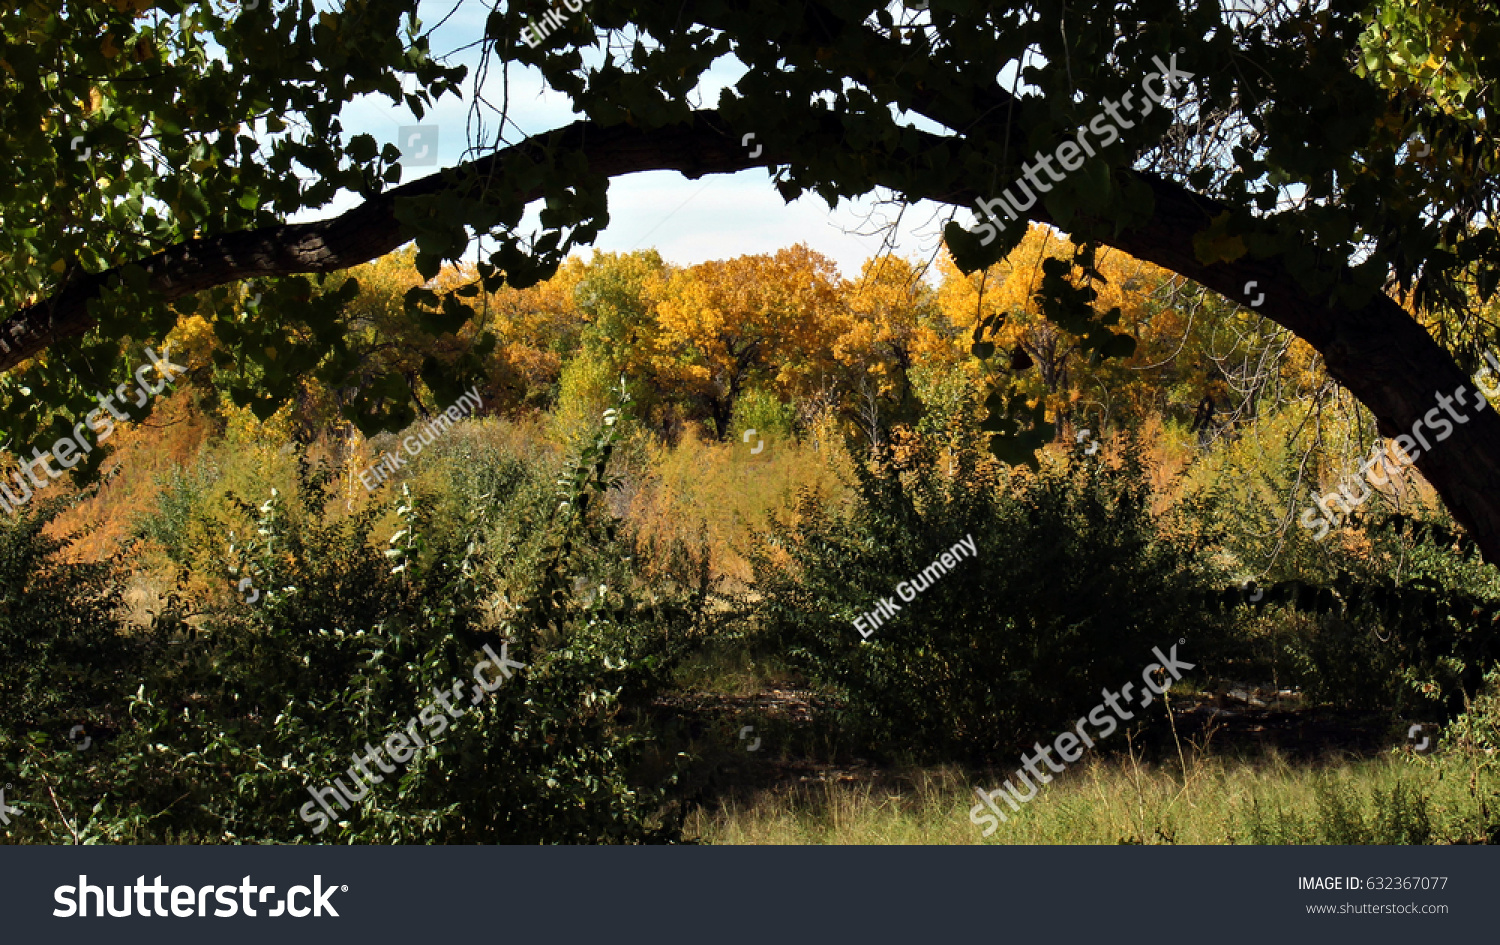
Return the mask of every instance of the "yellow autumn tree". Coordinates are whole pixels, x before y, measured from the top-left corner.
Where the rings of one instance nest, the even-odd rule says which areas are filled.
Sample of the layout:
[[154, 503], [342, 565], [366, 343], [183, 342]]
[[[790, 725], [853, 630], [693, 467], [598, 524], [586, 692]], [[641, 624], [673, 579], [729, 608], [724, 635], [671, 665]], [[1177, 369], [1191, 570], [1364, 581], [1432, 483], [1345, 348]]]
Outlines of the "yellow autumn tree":
[[838, 361], [874, 378], [883, 394], [904, 397], [910, 386], [910, 372], [917, 366], [957, 363], [958, 350], [954, 343], [958, 333], [938, 303], [937, 293], [925, 282], [917, 265], [896, 256], [872, 257], [863, 264], [860, 279], [846, 283], [841, 293], [844, 309], [833, 351]]
[[[1004, 316], [998, 327], [985, 336], [996, 345], [996, 369], [1033, 401], [1045, 397], [1051, 416], [1063, 427], [1086, 405], [1109, 417], [1123, 409], [1137, 417], [1153, 406], [1160, 407], [1160, 390], [1178, 381], [1159, 372], [1148, 377], [1141, 372], [1157, 358], [1165, 340], [1180, 349], [1188, 324], [1181, 314], [1155, 300], [1156, 291], [1174, 277], [1158, 267], [1114, 250], [1100, 250], [1094, 268], [1104, 278], [1089, 281], [1098, 296], [1092, 304], [1100, 313], [1119, 307], [1122, 320], [1116, 328], [1138, 338], [1136, 353], [1125, 359], [1090, 365], [1077, 338], [1042, 316], [1035, 296], [1042, 286], [1044, 260], [1073, 258], [1073, 247], [1066, 237], [1049, 227], [1033, 225], [1014, 251], [989, 269], [964, 276], [946, 255], [938, 261], [943, 280], [938, 292], [939, 303], [950, 321], [967, 331], [959, 343], [968, 346], [972, 329], [982, 319]], [[1071, 280], [1078, 286], [1085, 277], [1076, 269]]]
[[700, 404], [720, 439], [727, 434], [736, 401], [753, 384], [768, 386], [784, 398], [796, 397], [813, 386], [836, 366], [830, 354], [840, 326], [839, 275], [832, 261], [799, 244], [771, 255], [745, 256], [697, 265], [664, 278], [654, 290], [660, 299], [655, 306], [657, 331], [651, 355], [655, 376], [678, 397], [690, 398]]
[[932, 287], [925, 282], [920, 266], [892, 255], [866, 259], [859, 278], [845, 283], [841, 292], [843, 307], [832, 354], [844, 369], [839, 393], [845, 413], [873, 445], [883, 440], [882, 431], [894, 423], [914, 421], [918, 407], [917, 375], [924, 371], [950, 370], [968, 360], [955, 343], [959, 331], [947, 318]]
[[576, 255], [566, 260], [552, 277], [522, 290], [505, 286], [486, 297], [477, 321], [494, 332], [499, 339], [488, 368], [495, 388], [496, 402], [503, 409], [540, 406], [549, 400], [562, 373], [564, 360], [577, 349], [587, 320], [575, 301], [576, 288], [588, 273], [589, 264]]

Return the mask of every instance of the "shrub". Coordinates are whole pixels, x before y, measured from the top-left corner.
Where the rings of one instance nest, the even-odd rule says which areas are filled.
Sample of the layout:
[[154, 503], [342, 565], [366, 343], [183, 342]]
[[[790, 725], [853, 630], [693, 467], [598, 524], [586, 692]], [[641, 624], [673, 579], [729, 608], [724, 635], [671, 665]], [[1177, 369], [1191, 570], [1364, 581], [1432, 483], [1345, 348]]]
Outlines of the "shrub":
[[590, 348], [581, 348], [563, 363], [557, 386], [558, 391], [551, 415], [551, 430], [554, 440], [571, 448], [591, 431], [595, 420], [609, 404], [611, 388], [618, 379], [606, 357]]
[[136, 516], [132, 522], [131, 531], [136, 536], [154, 542], [174, 564], [182, 568], [191, 568], [194, 563], [183, 559], [182, 552], [192, 543], [190, 536], [193, 529], [202, 526], [210, 493], [221, 479], [221, 473], [205, 455], [201, 455], [191, 467], [174, 467], [165, 474], [154, 477], [156, 492], [155, 508]]
[[[508, 497], [475, 496], [466, 519], [445, 529], [427, 498], [404, 486], [395, 504], [400, 527], [384, 543], [370, 541], [380, 508], [345, 516], [326, 470], [302, 465], [295, 487], [248, 508], [256, 519], [255, 539], [220, 559], [251, 579], [262, 595], [251, 605], [231, 594], [223, 601], [175, 600], [164, 620], [176, 635], [175, 645], [120, 711], [131, 719], [121, 736], [95, 758], [94, 781], [74, 783], [63, 800], [70, 819], [38, 815], [35, 828], [47, 837], [146, 841], [443, 843], [448, 842], [635, 842], [677, 839], [679, 814], [672, 802], [673, 771], [651, 757], [651, 732], [628, 711], [645, 703], [682, 655], [696, 644], [701, 595], [665, 585], [642, 587], [633, 582], [629, 535], [620, 535], [596, 497], [608, 489], [612, 425], [563, 474], [561, 492], [552, 468], [521, 469], [503, 463], [469, 482], [510, 492]], [[340, 822], [323, 830], [307, 789], [350, 779], [351, 754], [400, 730], [454, 680], [468, 681], [486, 643], [499, 650], [526, 665], [479, 703], [457, 700], [468, 712], [360, 799]], [[514, 540], [535, 553], [512, 557], [491, 547], [497, 521], [523, 530]], [[53, 758], [37, 776], [57, 780], [67, 759]]]
[[91, 801], [100, 772], [97, 760], [125, 721], [127, 696], [163, 652], [150, 627], [131, 633], [123, 625], [122, 583], [124, 576], [119, 563], [81, 563], [68, 560], [66, 552], [74, 537], [51, 537], [43, 531], [62, 511], [67, 500], [49, 500], [0, 519], [0, 677], [0, 782], [12, 787], [6, 802], [18, 810], [4, 832], [13, 842], [78, 840], [69, 825], [50, 820], [54, 809], [50, 798]]
[[1364, 518], [1358, 553], [1328, 564], [1325, 576], [1281, 582], [1266, 590], [1248, 627], [1272, 639], [1259, 655], [1281, 681], [1297, 686], [1312, 700], [1362, 709], [1379, 709], [1436, 720], [1461, 712], [1466, 699], [1481, 687], [1483, 669], [1500, 657], [1500, 644], [1490, 630], [1500, 619], [1500, 599], [1492, 570], [1480, 561], [1476, 550], [1459, 547], [1463, 542], [1436, 524], [1378, 512]]
[[[1399, 495], [1412, 502], [1405, 513], [1392, 508], [1388, 498], [1376, 489], [1345, 526], [1315, 542], [1313, 531], [1293, 524], [1297, 514], [1311, 502], [1294, 500], [1309, 461], [1302, 447], [1313, 445], [1299, 410], [1285, 410], [1267, 415], [1241, 436], [1225, 439], [1189, 472], [1191, 513], [1199, 528], [1222, 544], [1222, 556], [1238, 581], [1257, 576], [1259, 587], [1291, 587], [1280, 601], [1268, 593], [1251, 614], [1243, 612], [1240, 679], [1273, 677], [1279, 684], [1298, 688], [1312, 701], [1437, 719], [1461, 711], [1465, 697], [1477, 691], [1484, 668], [1500, 657], [1493, 626], [1500, 620], [1500, 578], [1442, 510], [1423, 498], [1431, 491], [1418, 483], [1403, 486]], [[1328, 459], [1329, 468], [1342, 475], [1359, 464], [1359, 458]]]
[[790, 438], [795, 422], [795, 411], [791, 405], [783, 403], [773, 392], [755, 388], [744, 392], [735, 403], [732, 417], [729, 423], [728, 438], [736, 443], [746, 443], [745, 431], [755, 430], [748, 442], [753, 444], [758, 440], [765, 440], [772, 443], [785, 442]]
[[1454, 719], [1446, 728], [1442, 737], [1442, 747], [1446, 749], [1488, 753], [1500, 752], [1500, 665], [1496, 665], [1486, 676], [1484, 685], [1467, 706], [1465, 711]]
[[66, 745], [66, 734], [71, 725], [86, 722], [89, 711], [118, 693], [142, 657], [145, 640], [127, 636], [120, 627], [122, 573], [114, 564], [69, 562], [62, 555], [74, 538], [49, 536], [43, 531], [63, 510], [68, 501], [55, 498], [25, 508], [16, 516], [0, 516], [0, 667], [0, 739], [19, 738], [43, 732], [54, 745]]
[[[860, 733], [872, 750], [911, 745], [926, 759], [992, 760], [1047, 735], [1100, 702], [1100, 687], [1139, 678], [1155, 646], [1169, 647], [1185, 637], [1184, 659], [1205, 658], [1217, 639], [1197, 609], [1209, 579], [1194, 542], [1170, 535], [1151, 515], [1152, 494], [1133, 446], [1113, 465], [1075, 452], [1030, 474], [1007, 472], [960, 442], [948, 462], [940, 462], [932, 438], [900, 451], [907, 459], [856, 471], [856, 502], [846, 515], [808, 499], [799, 505], [795, 522], [783, 518], [753, 557], [765, 599], [758, 609], [764, 643], [787, 652], [794, 664], [844, 698], [844, 730]], [[968, 534], [979, 552], [933, 583], [865, 641], [851, 624]]]

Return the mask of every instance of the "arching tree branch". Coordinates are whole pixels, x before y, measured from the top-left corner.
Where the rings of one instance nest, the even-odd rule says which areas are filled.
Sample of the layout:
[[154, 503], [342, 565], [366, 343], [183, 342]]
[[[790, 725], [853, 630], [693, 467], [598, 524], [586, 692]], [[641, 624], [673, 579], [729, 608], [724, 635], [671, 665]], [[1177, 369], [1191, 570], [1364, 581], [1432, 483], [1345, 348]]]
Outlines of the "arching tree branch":
[[[1232, 263], [1202, 264], [1195, 255], [1192, 238], [1227, 208], [1153, 174], [1133, 173], [1151, 189], [1156, 206], [1149, 221], [1104, 240], [1108, 245], [1171, 270], [1232, 298], [1243, 298], [1245, 284], [1253, 280], [1266, 299], [1258, 310], [1309, 343], [1323, 355], [1331, 374], [1373, 412], [1384, 435], [1403, 433], [1438, 406], [1435, 395], [1473, 386], [1448, 353], [1392, 299], [1380, 294], [1356, 309], [1305, 292], [1281, 262], [1244, 257]], [[274, 226], [184, 242], [138, 263], [168, 300], [247, 278], [336, 271], [370, 261], [399, 247], [407, 238], [394, 212], [398, 198], [430, 196], [456, 184], [441, 172], [398, 187], [328, 221]], [[646, 170], [676, 170], [691, 178], [772, 165], [787, 158], [769, 149], [752, 160], [713, 110], [701, 110], [682, 125], [651, 130], [581, 121], [483, 157], [456, 170], [475, 172], [462, 178], [503, 180], [506, 163], [517, 159], [544, 160], [547, 151], [573, 151], [585, 157], [592, 172], [610, 178]], [[1455, 518], [1471, 530], [1491, 561], [1500, 558], [1500, 416], [1488, 408], [1474, 411], [1447, 441], [1422, 454], [1416, 463], [1441, 494]], [[94, 324], [86, 308], [117, 271], [78, 277], [53, 297], [18, 312], [0, 326], [0, 335], [18, 340], [0, 360], [3, 371], [60, 339], [81, 334]], [[919, 154], [899, 152], [870, 156], [890, 186], [911, 183], [901, 168]], [[943, 193], [905, 193], [965, 207], [990, 194], [963, 188]], [[912, 133], [921, 151], [951, 149], [955, 140], [926, 133]], [[1053, 223], [1040, 201], [1029, 214], [1035, 222]], [[527, 201], [545, 196], [539, 188], [520, 195]]]

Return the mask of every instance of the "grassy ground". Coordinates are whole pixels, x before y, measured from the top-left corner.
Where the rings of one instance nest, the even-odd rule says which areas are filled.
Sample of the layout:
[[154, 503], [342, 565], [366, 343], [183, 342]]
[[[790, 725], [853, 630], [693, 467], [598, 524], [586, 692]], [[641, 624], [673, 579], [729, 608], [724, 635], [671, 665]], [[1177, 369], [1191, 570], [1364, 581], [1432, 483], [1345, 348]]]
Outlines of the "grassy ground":
[[[1500, 807], [1500, 766], [1494, 758], [1453, 753], [1422, 757], [1400, 750], [1374, 758], [1330, 763], [1297, 764], [1273, 754], [1255, 758], [1187, 756], [1185, 780], [1181, 764], [1153, 766], [1128, 757], [1075, 765], [985, 840], [967, 814], [978, 801], [971, 784], [953, 769], [913, 769], [866, 781], [848, 773], [816, 784], [770, 788], [740, 800], [726, 799], [715, 812], [700, 812], [689, 824], [691, 832], [708, 842], [730, 844], [931, 844], [1306, 843], [1483, 843]], [[980, 781], [987, 788], [998, 786], [998, 774]]]
[[[682, 709], [694, 721], [692, 750], [716, 769], [699, 808], [687, 819], [687, 834], [704, 842], [726, 844], [1106, 844], [1133, 843], [1225, 844], [1500, 843], [1500, 753], [1472, 747], [1417, 755], [1404, 740], [1407, 728], [1384, 715], [1301, 705], [1299, 699], [1256, 707], [1186, 685], [1173, 693], [1175, 727], [1130, 734], [1108, 754], [1091, 753], [1046, 784], [1018, 814], [997, 800], [1009, 817], [987, 839], [969, 817], [979, 787], [995, 789], [1014, 769], [966, 773], [958, 768], [876, 764], [857, 756], [829, 715], [830, 704], [784, 668], [717, 659], [684, 675], [683, 681], [704, 686]], [[758, 751], [749, 751], [749, 734], [765, 738]]]

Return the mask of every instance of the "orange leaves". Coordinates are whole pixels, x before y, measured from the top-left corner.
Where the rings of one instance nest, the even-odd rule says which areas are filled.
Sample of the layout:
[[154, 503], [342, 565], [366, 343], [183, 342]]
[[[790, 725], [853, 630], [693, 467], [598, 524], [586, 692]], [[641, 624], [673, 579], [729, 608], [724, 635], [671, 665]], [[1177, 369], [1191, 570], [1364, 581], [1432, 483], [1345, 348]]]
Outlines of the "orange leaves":
[[[1138, 353], [1121, 361], [1091, 365], [1079, 350], [1079, 339], [1043, 318], [1034, 297], [1043, 283], [1043, 263], [1049, 259], [1071, 259], [1074, 250], [1067, 237], [1048, 227], [1033, 225], [1010, 255], [985, 271], [965, 275], [946, 257], [938, 261], [944, 279], [936, 297], [948, 320], [964, 332], [955, 342], [967, 349], [971, 340], [970, 331], [980, 320], [1004, 316], [997, 329], [984, 336], [998, 354], [985, 364], [1009, 378], [1015, 390], [1030, 398], [1046, 398], [1051, 410], [1076, 418], [1077, 406], [1102, 398], [1129, 412], [1138, 404], [1157, 403], [1162, 393], [1161, 380], [1176, 384], [1182, 375], [1169, 366], [1161, 376], [1144, 377], [1145, 366], [1179, 351], [1190, 330], [1184, 314], [1161, 304], [1153, 294], [1171, 275], [1155, 266], [1113, 250], [1099, 250], [1094, 266], [1102, 279], [1089, 282], [1097, 296], [1090, 305], [1098, 312], [1120, 309], [1120, 329], [1139, 339]], [[1075, 269], [1072, 282], [1081, 286], [1083, 274]]]
[[665, 281], [655, 310], [658, 333], [654, 360], [661, 376], [673, 376], [711, 400], [735, 397], [756, 376], [773, 381], [784, 390], [798, 388], [827, 363], [837, 329], [839, 274], [831, 261], [800, 244], [772, 255], [747, 256], [706, 263], [679, 272]]
[[882, 393], [891, 394], [895, 385], [904, 382], [906, 372], [914, 366], [938, 362], [955, 363], [959, 352], [940, 329], [942, 314], [935, 291], [923, 280], [921, 271], [910, 262], [894, 257], [876, 257], [865, 262], [860, 279], [845, 285], [839, 335], [833, 346], [834, 357], [843, 365], [876, 378]]

